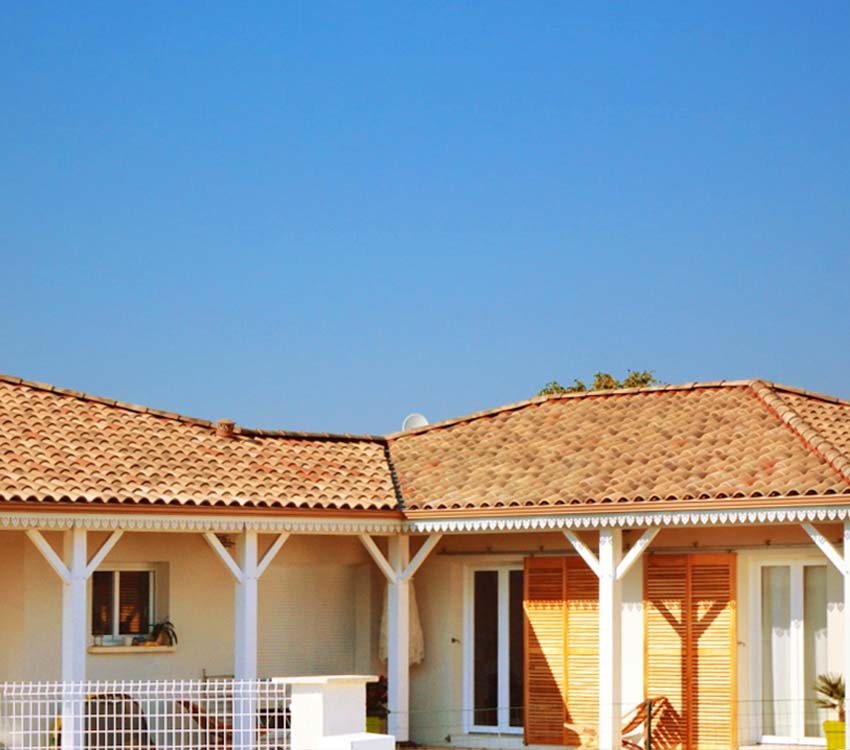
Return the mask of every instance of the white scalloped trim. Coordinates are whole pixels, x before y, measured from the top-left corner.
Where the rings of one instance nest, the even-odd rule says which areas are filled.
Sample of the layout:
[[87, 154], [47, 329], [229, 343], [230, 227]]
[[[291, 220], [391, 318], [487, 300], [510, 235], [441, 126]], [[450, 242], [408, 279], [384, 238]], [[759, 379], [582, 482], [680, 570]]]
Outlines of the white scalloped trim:
[[25, 513], [0, 513], [0, 529], [20, 529], [61, 530], [77, 526], [96, 531], [108, 531], [120, 528], [127, 531], [150, 532], [238, 532], [248, 528], [263, 533], [281, 533], [285, 532], [327, 534], [359, 534], [363, 533], [392, 534], [401, 532], [401, 522], [396, 520], [365, 519], [313, 518], [264, 518], [231, 516], [226, 518], [206, 516], [187, 517], [146, 515]]
[[335, 534], [339, 535], [417, 533], [471, 533], [556, 531], [566, 529], [596, 529], [610, 527], [675, 527], [844, 521], [850, 517], [850, 504], [846, 507], [821, 507], [815, 506], [768, 509], [663, 512], [653, 511], [611, 514], [578, 514], [414, 520], [401, 521], [397, 520], [299, 517], [276, 518], [201, 516], [130, 515], [77, 513], [69, 514], [28, 512], [0, 513], [0, 529], [22, 529], [59, 530], [80, 526], [91, 530], [108, 531], [120, 528], [128, 531], [151, 532], [237, 532], [246, 529], [267, 533]]
[[809, 506], [777, 509], [727, 510], [704, 512], [651, 512], [620, 514], [575, 514], [556, 516], [538, 516], [498, 518], [437, 519], [405, 522], [403, 530], [418, 533], [465, 533], [515, 531], [551, 531], [567, 529], [596, 529], [610, 527], [665, 527], [761, 524], [842, 521], [850, 517], [850, 508]]

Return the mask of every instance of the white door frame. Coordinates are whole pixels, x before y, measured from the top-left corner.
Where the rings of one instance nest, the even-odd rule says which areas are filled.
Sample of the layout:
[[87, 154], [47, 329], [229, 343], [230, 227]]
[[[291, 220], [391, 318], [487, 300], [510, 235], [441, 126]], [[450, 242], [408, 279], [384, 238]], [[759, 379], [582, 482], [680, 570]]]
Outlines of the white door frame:
[[[803, 567], [809, 565], [825, 566], [829, 574], [829, 563], [817, 550], [803, 551], [796, 549], [777, 550], [748, 554], [748, 598], [750, 603], [748, 640], [750, 644], [750, 695], [758, 710], [753, 713], [754, 733], [760, 743], [788, 745], [826, 745], [824, 738], [804, 737], [805, 719], [796, 718], [800, 731], [797, 736], [766, 735], [763, 728], [761, 708], [763, 704], [762, 679], [763, 656], [762, 651], [762, 593], [761, 588], [762, 568], [772, 566], [789, 566], [791, 576], [790, 605], [791, 613], [802, 612], [803, 606], [801, 599], [802, 583], [799, 579]], [[805, 698], [805, 685], [796, 673], [793, 678], [794, 700], [802, 702]], [[803, 629], [794, 637], [791, 645], [796, 658], [803, 646]]]
[[[463, 624], [463, 712], [463, 733], [513, 734], [520, 735], [524, 734], [524, 726], [510, 726], [510, 717], [509, 604], [509, 571], [524, 570], [524, 564], [515, 562], [489, 562], [482, 564], [468, 563], [464, 569]], [[474, 574], [479, 571], [493, 571], [499, 573], [498, 603], [498, 709], [496, 726], [474, 725]]]

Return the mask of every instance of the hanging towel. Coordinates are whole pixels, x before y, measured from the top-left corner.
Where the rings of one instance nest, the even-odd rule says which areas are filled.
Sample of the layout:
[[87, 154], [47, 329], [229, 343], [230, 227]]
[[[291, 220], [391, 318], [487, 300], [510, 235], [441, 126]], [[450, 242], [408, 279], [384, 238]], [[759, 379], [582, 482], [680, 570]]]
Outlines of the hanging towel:
[[[424, 638], [414, 586], [412, 580], [409, 585], [409, 618], [410, 622], [409, 629], [409, 665], [418, 664], [424, 660]], [[388, 653], [387, 623], [388, 619], [388, 590], [388, 583], [384, 591], [379, 642], [379, 658], [387, 661]]]

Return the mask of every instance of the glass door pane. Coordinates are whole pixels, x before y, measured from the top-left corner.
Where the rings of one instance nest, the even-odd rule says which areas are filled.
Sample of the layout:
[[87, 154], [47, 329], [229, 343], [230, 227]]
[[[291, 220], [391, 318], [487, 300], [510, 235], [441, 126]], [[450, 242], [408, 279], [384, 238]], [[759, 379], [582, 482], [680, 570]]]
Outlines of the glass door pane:
[[524, 572], [520, 570], [511, 570], [509, 574], [509, 613], [510, 631], [509, 656], [510, 688], [510, 727], [522, 727], [524, 723], [524, 618], [523, 607], [524, 585]]
[[825, 565], [806, 565], [803, 572], [803, 594], [804, 614], [803, 618], [804, 652], [805, 722], [805, 736], [810, 737], [822, 737], [822, 722], [830, 716], [828, 711], [817, 708], [814, 684], [818, 675], [828, 671], [827, 656], [827, 569]]
[[763, 730], [764, 735], [788, 737], [793, 733], [793, 700], [792, 649], [790, 583], [790, 566], [763, 566], [761, 579], [762, 601], [761, 607]]
[[498, 571], [474, 571], [474, 668], [473, 683], [474, 701], [473, 724], [479, 726], [497, 726], [498, 720], [497, 708], [498, 702]]

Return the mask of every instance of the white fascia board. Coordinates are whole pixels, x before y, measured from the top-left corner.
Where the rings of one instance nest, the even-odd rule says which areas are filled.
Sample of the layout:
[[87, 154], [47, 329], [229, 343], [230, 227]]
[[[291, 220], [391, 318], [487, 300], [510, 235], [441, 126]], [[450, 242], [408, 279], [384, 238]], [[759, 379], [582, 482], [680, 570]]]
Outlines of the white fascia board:
[[452, 514], [424, 519], [366, 518], [313, 515], [307, 516], [263, 516], [232, 513], [212, 515], [205, 512], [181, 514], [141, 513], [136, 509], [131, 513], [93, 513], [88, 510], [70, 513], [13, 510], [0, 512], [0, 530], [64, 530], [78, 525], [93, 531], [113, 531], [117, 529], [140, 532], [237, 533], [249, 529], [265, 534], [294, 533], [298, 534], [355, 535], [366, 534], [390, 536], [401, 533], [414, 534], [460, 534], [578, 530], [596, 530], [603, 528], [697, 527], [776, 524], [835, 523], [850, 519], [850, 497], [845, 505], [807, 503], [771, 508], [767, 499], [761, 508], [727, 506], [712, 510], [663, 510], [656, 507], [603, 513], [593, 512], [577, 512], [518, 515], [502, 514], [497, 510], [487, 515], [460, 518]]

